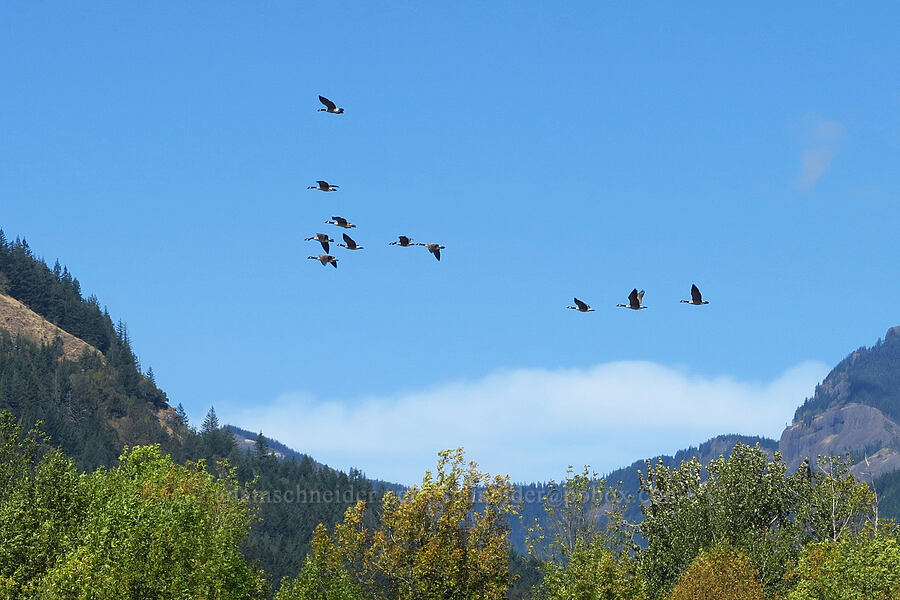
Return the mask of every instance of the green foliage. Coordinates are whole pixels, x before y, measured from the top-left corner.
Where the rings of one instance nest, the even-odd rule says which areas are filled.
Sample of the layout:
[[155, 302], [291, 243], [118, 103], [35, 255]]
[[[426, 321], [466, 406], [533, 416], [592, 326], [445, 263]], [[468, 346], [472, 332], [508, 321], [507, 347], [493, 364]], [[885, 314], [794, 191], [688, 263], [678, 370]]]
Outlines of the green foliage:
[[639, 600], [647, 597], [647, 587], [643, 575], [638, 571], [637, 564], [629, 554], [615, 554], [606, 547], [598, 537], [587, 546], [579, 542], [570, 550], [566, 563], [546, 562], [543, 567], [544, 577], [539, 586], [535, 589], [534, 596], [535, 600]]
[[586, 466], [582, 473], [575, 473], [570, 465], [567, 469], [567, 478], [560, 484], [551, 481], [543, 498], [544, 520], [537, 519], [529, 529], [526, 543], [531, 555], [546, 562], [565, 562], [576, 548], [591, 547], [597, 539], [602, 546], [617, 549], [622, 552], [633, 551], [635, 547], [632, 536], [624, 517], [629, 498], [623, 498], [618, 486], [609, 486]]
[[176, 408], [176, 414], [177, 422], [185, 427], [190, 427], [189, 419], [183, 406], [180, 402]]
[[252, 516], [248, 502], [238, 498], [241, 489], [229, 468], [219, 478], [206, 471], [204, 463], [178, 466], [156, 446], [138, 447], [125, 451], [117, 468], [101, 469], [89, 475], [79, 474], [73, 462], [57, 450], [40, 445], [44, 437], [34, 429], [24, 436], [9, 412], [0, 413], [0, 448], [3, 454], [0, 468], [5, 481], [0, 498], [0, 598], [63, 599], [67, 598], [124, 599], [143, 600], [169, 598], [246, 599], [265, 597], [266, 585], [260, 573], [247, 565], [239, 550], [239, 543], [247, 534]]
[[872, 489], [852, 476], [850, 470], [853, 462], [848, 454], [844, 456], [819, 456], [817, 460], [817, 470], [808, 472], [806, 462], [801, 466], [798, 472], [808, 476], [800, 478], [802, 496], [806, 501], [801, 503], [798, 508], [798, 520], [806, 527], [807, 539], [814, 541], [829, 539], [836, 541], [848, 533], [858, 532], [874, 515], [875, 497]]
[[309, 554], [303, 567], [295, 580], [284, 580], [274, 600], [362, 600], [364, 596], [361, 587], [356, 584], [347, 569], [343, 566], [340, 554], [336, 552], [328, 537], [325, 526], [320, 524], [314, 533], [313, 544], [313, 551]]
[[721, 543], [708, 552], [703, 551], [695, 558], [670, 595], [668, 600], [761, 600], [763, 596], [763, 586], [758, 580], [756, 571], [745, 553], [733, 549]]
[[220, 429], [220, 425], [217, 416], [215, 412], [214, 407], [210, 407], [202, 425], [201, 432], [205, 434], [215, 431]]
[[251, 517], [247, 502], [236, 498], [240, 489], [233, 475], [226, 470], [222, 478], [208, 473], [203, 463], [178, 466], [156, 446], [129, 449], [120, 457], [121, 465], [111, 470], [102, 469], [81, 479], [79, 492], [87, 501], [85, 520], [78, 528], [77, 540], [37, 584], [32, 592], [39, 598], [132, 598], [136, 599], [173, 598], [245, 599], [265, 597], [266, 587], [261, 574], [247, 565], [239, 550], [239, 543], [248, 533]]
[[2, 597], [27, 597], [32, 583], [36, 581], [67, 552], [71, 550], [79, 532], [80, 525], [87, 512], [87, 500], [78, 488], [79, 475], [73, 463], [57, 449], [53, 449], [39, 462], [28, 476], [19, 480], [14, 492], [0, 510], [0, 571]]
[[873, 488], [878, 492], [878, 508], [880, 517], [892, 519], [900, 523], [900, 470], [898, 470], [882, 475], [873, 481]]
[[267, 458], [272, 458], [269, 450], [268, 443], [266, 439], [260, 431], [257, 437], [255, 442], [254, 451], [257, 457], [263, 459]]
[[[73, 457], [78, 468], [89, 471], [103, 465], [112, 467], [125, 446], [131, 444], [158, 444], [178, 462], [206, 458], [212, 462], [227, 457], [235, 467], [242, 484], [257, 480], [254, 497], [263, 520], [254, 523], [250, 535], [243, 543], [243, 549], [250, 560], [257, 561], [275, 580], [296, 574], [302, 565], [315, 526], [320, 522], [332, 526], [341, 519], [345, 510], [361, 498], [376, 506], [378, 495], [369, 482], [318, 465], [308, 457], [280, 462], [269, 456], [258, 458], [239, 451], [230, 432], [220, 428], [198, 436], [186, 426], [186, 417], [172, 411], [170, 421], [160, 422], [151, 386], [136, 396], [128, 394], [119, 381], [116, 370], [95, 355], [87, 353], [78, 361], [62, 360], [52, 346], [40, 346], [24, 338], [12, 338], [6, 331], [0, 331], [0, 408], [12, 410], [20, 422], [44, 421], [45, 430], [66, 454]], [[0, 468], [13, 469], [12, 464], [5, 460]], [[18, 450], [3, 458], [15, 458], [21, 454]]]
[[895, 600], [900, 597], [900, 543], [894, 534], [868, 528], [859, 536], [847, 535], [837, 541], [829, 540], [813, 544], [806, 548], [791, 576], [794, 585], [786, 600]]
[[528, 545], [533, 556], [541, 558], [542, 582], [535, 588], [534, 597], [543, 600], [620, 600], [645, 598], [646, 584], [631, 555], [637, 548], [632, 538], [633, 528], [623, 519], [628, 499], [622, 498], [618, 486], [610, 487], [586, 466], [582, 473], [575, 473], [570, 466], [567, 470], [567, 478], [560, 484], [550, 483], [543, 503], [546, 514], [545, 526], [537, 522], [530, 530]]
[[308, 552], [315, 527], [321, 523], [330, 527], [342, 520], [345, 511], [359, 500], [366, 500], [363, 522], [372, 527], [376, 522], [375, 512], [379, 507], [380, 495], [370, 482], [360, 477], [351, 477], [344, 473], [317, 464], [309, 457], [279, 461], [270, 455], [260, 456], [255, 451], [243, 452], [235, 450], [229, 455], [229, 461], [235, 466], [239, 482], [253, 482], [250, 499], [258, 509], [259, 520], [254, 522], [249, 536], [244, 542], [242, 548], [248, 559], [264, 567], [271, 580], [276, 582], [285, 577], [295, 577], [304, 564], [304, 558]]
[[229, 431], [220, 427], [218, 419], [213, 406], [208, 412], [201, 428], [201, 451], [204, 456], [219, 458], [227, 457], [235, 451], [237, 447], [233, 434]]
[[523, 555], [512, 549], [510, 555], [509, 561], [511, 577], [513, 579], [513, 583], [507, 594], [508, 600], [530, 600], [533, 596], [533, 591], [536, 586], [540, 584], [543, 578], [543, 574], [541, 570], [541, 562], [527, 555]]
[[[381, 523], [375, 528], [366, 527], [363, 521], [365, 505], [362, 501], [347, 511], [343, 522], [336, 525], [331, 537], [317, 544], [315, 554], [337, 568], [345, 569], [368, 598], [399, 600], [500, 600], [510, 587], [508, 531], [506, 518], [515, 511], [512, 501], [513, 489], [507, 478], [489, 476], [478, 471], [474, 462], [464, 467], [464, 455], [461, 449], [440, 452], [436, 475], [426, 472], [422, 485], [410, 488], [401, 499], [390, 492], [384, 495]], [[479, 509], [475, 510], [476, 495], [480, 495]]]
[[642, 507], [645, 517], [639, 528], [648, 545], [640, 554], [640, 561], [655, 594], [670, 589], [702, 549], [723, 543], [746, 553], [769, 594], [784, 591], [783, 575], [796, 560], [804, 544], [837, 537], [860, 529], [870, 515], [873, 500], [870, 489], [849, 474], [847, 458], [820, 457], [820, 469], [809, 469], [806, 464], [789, 476], [778, 452], [772, 459], [758, 446], [751, 447], [738, 443], [729, 457], [710, 461], [705, 470], [697, 460], [684, 462], [676, 469], [648, 463], [646, 475], [640, 474], [642, 489], [649, 499]]
[[[158, 443], [182, 460], [185, 456], [181, 444], [167, 430], [157, 413], [165, 403], [165, 395], [143, 377], [133, 394], [124, 385], [119, 374], [130, 366], [117, 367], [87, 351], [78, 361], [65, 360], [55, 345], [38, 345], [22, 336], [12, 337], [6, 330], [0, 330], [0, 409], [8, 409], [24, 422], [42, 421], [48, 434], [81, 468], [90, 469], [114, 463], [118, 454], [125, 445]], [[181, 434], [186, 429], [171, 422]]]
[[7, 410], [0, 413], [0, 513], [0, 598], [12, 598], [27, 597], [29, 586], [57, 561], [70, 547], [85, 513], [86, 501], [78, 491], [79, 476], [72, 461], [63, 456], [58, 449], [50, 450], [38, 461], [40, 453], [47, 450], [43, 444], [45, 437], [35, 428], [24, 434]]

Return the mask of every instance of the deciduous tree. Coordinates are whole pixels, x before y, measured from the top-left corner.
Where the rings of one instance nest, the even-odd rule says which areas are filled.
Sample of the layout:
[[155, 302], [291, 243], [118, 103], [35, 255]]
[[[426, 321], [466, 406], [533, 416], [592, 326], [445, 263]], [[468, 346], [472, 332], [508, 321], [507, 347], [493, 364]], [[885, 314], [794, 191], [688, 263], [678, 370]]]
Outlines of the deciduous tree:
[[724, 545], [718, 545], [709, 552], [703, 551], [695, 558], [670, 595], [668, 600], [763, 600], [763, 587], [758, 578], [756, 570], [747, 555]]
[[367, 598], [381, 598], [393, 600], [501, 600], [510, 586], [508, 526], [506, 519], [517, 510], [512, 501], [514, 490], [507, 477], [491, 477], [479, 471], [474, 461], [465, 466], [463, 449], [440, 452], [436, 473], [426, 472], [422, 485], [410, 487], [401, 498], [389, 492], [384, 497], [380, 524], [373, 529], [364, 525], [365, 503], [361, 501], [347, 511], [343, 522], [336, 526], [327, 544], [318, 543], [316, 547], [317, 561], [328, 556], [331, 572], [348, 572]]
[[895, 532], [877, 531], [872, 527], [868, 527], [858, 535], [845, 535], [836, 541], [829, 539], [806, 547], [790, 577], [794, 587], [787, 596], [787, 600], [895, 600], [900, 597], [900, 545]]

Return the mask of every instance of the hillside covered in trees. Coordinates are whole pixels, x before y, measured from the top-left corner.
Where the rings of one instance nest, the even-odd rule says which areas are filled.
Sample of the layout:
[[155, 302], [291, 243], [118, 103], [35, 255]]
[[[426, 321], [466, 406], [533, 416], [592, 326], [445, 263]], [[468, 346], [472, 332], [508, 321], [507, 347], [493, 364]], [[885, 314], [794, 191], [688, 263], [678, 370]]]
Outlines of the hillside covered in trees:
[[873, 483], [877, 490], [883, 490], [886, 502], [885, 508], [893, 511], [892, 516], [900, 516], [893, 507], [897, 506], [896, 494], [891, 475], [900, 470], [900, 327], [893, 327], [871, 347], [861, 347], [842, 360], [815, 389], [815, 393], [797, 409], [793, 422], [782, 434], [779, 445], [787, 463], [792, 467], [798, 465], [804, 458], [818, 453], [839, 454], [849, 453], [853, 458], [853, 472]]
[[96, 298], [83, 298], [77, 281], [65, 267], [48, 267], [22, 240], [8, 241], [0, 231], [0, 294], [85, 343], [79, 355], [65, 350], [60, 339], [36, 339], [13, 322], [0, 323], [0, 585], [0, 598], [276, 598], [280, 600], [429, 599], [583, 599], [780, 598], [792, 600], [852, 598], [893, 599], [900, 595], [900, 536], [888, 516], [896, 513], [900, 489], [895, 472], [876, 481], [877, 494], [851, 471], [853, 457], [820, 456], [793, 467], [785, 463], [773, 439], [722, 435], [672, 456], [641, 461], [600, 478], [588, 470], [571, 470], [564, 482], [515, 486], [505, 477], [483, 473], [458, 449], [441, 452], [436, 469], [425, 474], [421, 484], [407, 488], [370, 481], [357, 469], [343, 474], [259, 434], [220, 424], [213, 407], [200, 427], [192, 427], [180, 406], [174, 408], [136, 358], [123, 321], [114, 322]]
[[[170, 406], [165, 393], [156, 386], [151, 373], [142, 373], [123, 321], [114, 321], [94, 296], [83, 298], [78, 280], [57, 262], [53, 269], [33, 254], [25, 240], [8, 241], [0, 230], [0, 294], [25, 304], [27, 308], [101, 352], [86, 350], [76, 358], [66, 358], [59, 343], [41, 344], [0, 322], [0, 410], [10, 411], [18, 424], [27, 429], [39, 421], [52, 446], [60, 449], [81, 472], [120, 465], [119, 457], [126, 447], [157, 445], [178, 464], [205, 459], [213, 473], [219, 460], [227, 459], [240, 485], [250, 485], [248, 493], [255, 506], [247, 537], [240, 543], [243, 554], [250, 563], [260, 566], [269, 582], [298, 572], [317, 524], [335, 524], [357, 499], [371, 500], [370, 518], [381, 490], [357, 472], [343, 473], [315, 462], [310, 456], [295, 454], [280, 462], [271, 453], [262, 435], [249, 450], [239, 448], [232, 433], [221, 427], [212, 408], [201, 428], [192, 428], [182, 410]], [[287, 493], [306, 496], [285, 501]]]
[[900, 327], [893, 327], [871, 347], [862, 347], [850, 354], [835, 367], [815, 390], [813, 397], [807, 399], [795, 412], [794, 420], [808, 422], [816, 416], [824, 413], [827, 409], [844, 405], [850, 402], [870, 406], [879, 410], [890, 419], [900, 422]]

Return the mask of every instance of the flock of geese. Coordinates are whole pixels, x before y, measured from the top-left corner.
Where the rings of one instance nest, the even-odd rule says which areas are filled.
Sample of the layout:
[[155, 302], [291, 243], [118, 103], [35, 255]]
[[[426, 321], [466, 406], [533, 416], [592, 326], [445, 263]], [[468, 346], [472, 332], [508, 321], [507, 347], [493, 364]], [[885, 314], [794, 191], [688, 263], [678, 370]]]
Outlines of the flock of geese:
[[[325, 253], [314, 256], [309, 256], [308, 259], [317, 260], [324, 266], [331, 265], [337, 269], [339, 259], [330, 254], [330, 246], [335, 240], [325, 233], [317, 233], [313, 236], [309, 237], [304, 241], [318, 241]], [[440, 262], [440, 251], [446, 247], [436, 243], [412, 243], [412, 238], [401, 234], [398, 241], [392, 242], [388, 245], [396, 245], [401, 247], [418, 246], [424, 246]], [[338, 107], [329, 99], [319, 95], [319, 100], [326, 107], [318, 109], [318, 112], [324, 112], [334, 114], [342, 114], [345, 109]], [[325, 223], [346, 229], [356, 228], [355, 224], [350, 223], [347, 219], [339, 216], [332, 216], [330, 220], [325, 221]], [[338, 191], [339, 186], [330, 184], [323, 180], [317, 180], [315, 186], [310, 186], [306, 189], [330, 192]], [[337, 245], [350, 250], [359, 250], [364, 249], [345, 232], [342, 236], [344, 242]]]
[[[647, 308], [642, 302], [645, 290], [638, 291], [635, 287], [628, 296], [629, 304], [617, 304], [617, 306], [634, 310], [639, 310]], [[696, 285], [692, 283], [691, 290], [691, 300], [682, 299], [680, 302], [698, 306], [710, 303], [703, 299], [700, 291]], [[584, 312], [592, 312], [595, 310], [591, 306], [577, 298], [574, 298], [575, 306], [569, 306], [566, 308]]]
[[[318, 241], [325, 253], [314, 256], [309, 256], [308, 259], [317, 260], [324, 266], [330, 264], [336, 269], [338, 265], [338, 259], [330, 254], [330, 246], [335, 240], [325, 233], [317, 233], [313, 236], [309, 237], [304, 241]], [[411, 237], [400, 235], [398, 240], [388, 244], [403, 247], [424, 246], [439, 262], [441, 257], [440, 251], [446, 247], [436, 243], [414, 243]], [[647, 308], [642, 302], [645, 291], [639, 291], [635, 287], [628, 296], [628, 304], [617, 304], [617, 306], [634, 310], [639, 310]], [[690, 300], [683, 299], [679, 302], [697, 306], [708, 304], [702, 297], [701, 293], [696, 285], [692, 283]], [[319, 99], [325, 108], [319, 108], [317, 112], [324, 112], [334, 114], [343, 114], [344, 108], [338, 107], [329, 99], [319, 95]], [[334, 216], [324, 223], [347, 229], [351, 229], [357, 227], [345, 218], [338, 216]], [[309, 186], [308, 189], [326, 192], [333, 192], [338, 190], [339, 186], [331, 184], [323, 180], [318, 180], [315, 186]], [[359, 250], [364, 249], [346, 233], [342, 233], [343, 242], [338, 245], [349, 250]], [[593, 307], [574, 297], [575, 306], [566, 307], [584, 313], [595, 311]]]

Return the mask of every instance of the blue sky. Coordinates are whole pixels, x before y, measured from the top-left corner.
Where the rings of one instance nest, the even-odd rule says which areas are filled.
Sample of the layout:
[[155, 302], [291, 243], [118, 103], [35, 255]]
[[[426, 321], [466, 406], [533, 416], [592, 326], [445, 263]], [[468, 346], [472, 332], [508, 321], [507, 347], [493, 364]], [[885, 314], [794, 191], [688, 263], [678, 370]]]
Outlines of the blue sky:
[[[776, 435], [830, 365], [899, 322], [900, 280], [897, 276], [900, 174], [900, 43], [896, 40], [897, 4], [759, 3], [744, 8], [693, 3], [632, 5], [605, 3], [286, 3], [12, 3], [0, 6], [0, 225], [9, 236], [22, 236], [52, 264], [58, 256], [128, 329], [145, 368], [152, 365], [159, 384], [199, 422], [211, 404], [222, 419], [263, 432], [332, 464], [406, 482], [417, 479], [442, 447], [464, 445], [481, 465], [521, 480], [560, 477], [566, 465], [589, 463], [601, 471], [729, 431]], [[336, 251], [338, 270], [305, 259], [319, 250], [303, 237], [343, 231], [323, 223], [334, 214], [350, 218], [361, 252]], [[400, 233], [446, 245], [439, 264], [424, 249], [387, 246]], [[634, 286], [646, 290], [644, 312], [615, 309]], [[712, 304], [699, 308], [681, 305], [695, 282]], [[319, 113], [318, 93], [347, 108], [343, 116]], [[335, 194], [306, 190], [319, 178], [341, 186]], [[596, 307], [592, 314], [567, 311], [574, 295]], [[711, 417], [708, 390], [733, 409]], [[615, 408], [637, 404], [643, 416], [619, 414]], [[600, 406], [610, 418], [580, 418]], [[542, 439], [542, 426], [559, 421], [554, 434]], [[669, 414], [675, 397], [687, 421]]]

